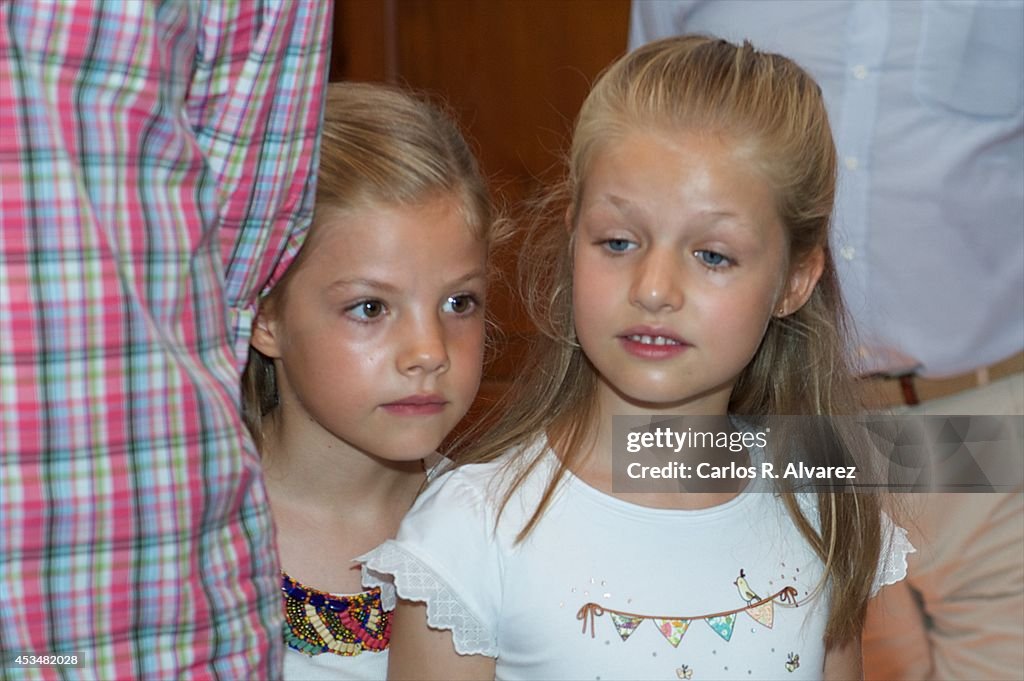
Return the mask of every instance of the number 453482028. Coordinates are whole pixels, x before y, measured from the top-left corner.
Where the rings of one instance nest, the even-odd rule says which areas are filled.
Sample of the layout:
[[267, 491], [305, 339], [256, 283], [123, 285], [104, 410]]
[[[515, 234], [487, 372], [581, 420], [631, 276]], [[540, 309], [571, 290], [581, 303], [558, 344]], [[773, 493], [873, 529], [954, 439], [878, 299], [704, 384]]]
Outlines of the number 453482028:
[[6, 656], [5, 667], [9, 668], [22, 667], [67, 666], [78, 666], [82, 659], [81, 655], [77, 653], [55, 654], [15, 653]]

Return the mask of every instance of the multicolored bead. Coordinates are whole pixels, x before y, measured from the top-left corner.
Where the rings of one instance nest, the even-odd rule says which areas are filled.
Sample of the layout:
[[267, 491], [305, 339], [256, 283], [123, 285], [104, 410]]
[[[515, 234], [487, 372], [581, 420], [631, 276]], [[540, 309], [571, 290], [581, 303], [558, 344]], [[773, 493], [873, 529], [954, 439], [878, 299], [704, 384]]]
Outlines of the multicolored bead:
[[379, 588], [348, 596], [338, 596], [306, 587], [282, 572], [282, 590], [285, 614], [284, 639], [290, 647], [307, 655], [330, 653], [346, 656], [358, 655], [365, 651], [380, 652], [388, 648], [391, 630], [391, 613], [383, 610]]

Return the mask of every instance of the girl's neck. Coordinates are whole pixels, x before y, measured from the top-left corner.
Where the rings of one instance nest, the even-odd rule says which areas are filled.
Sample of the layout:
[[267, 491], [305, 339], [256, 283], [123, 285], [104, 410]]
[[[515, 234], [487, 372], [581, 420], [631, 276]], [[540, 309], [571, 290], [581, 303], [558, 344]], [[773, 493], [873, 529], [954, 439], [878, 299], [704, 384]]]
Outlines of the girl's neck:
[[614, 432], [614, 418], [618, 416], [637, 416], [668, 417], [672, 416], [727, 417], [727, 400], [717, 395], [707, 400], [697, 400], [668, 407], [631, 402], [605, 386], [599, 386], [590, 424], [585, 430], [585, 436], [580, 443], [582, 449], [570, 458], [570, 469], [582, 481], [606, 494], [641, 506], [685, 510], [708, 508], [727, 502], [736, 496], [735, 492], [696, 493], [684, 492], [619, 493], [614, 490], [613, 477], [616, 462], [613, 453], [615, 445], [614, 435], [624, 436]]
[[309, 586], [334, 593], [353, 593], [361, 590], [359, 570], [352, 560], [394, 536], [402, 518], [411, 505], [425, 478], [423, 461], [390, 462], [358, 449], [311, 424], [292, 429], [277, 421], [266, 435], [263, 460], [266, 485], [277, 532], [278, 546], [282, 567], [291, 577]]
[[318, 428], [290, 428], [287, 423], [277, 422], [266, 435], [263, 458], [263, 465], [267, 486], [273, 496], [286, 497], [291, 501], [329, 512], [343, 511], [350, 516], [355, 508], [367, 510], [382, 507], [395, 507], [395, 495], [408, 496], [408, 491], [417, 489], [425, 476], [422, 460], [403, 462], [387, 461], [355, 447]]
[[603, 465], [610, 467], [612, 459], [613, 426], [615, 417], [629, 416], [658, 417], [727, 417], [731, 386], [703, 395], [699, 395], [682, 402], [670, 404], [643, 403], [630, 399], [599, 378], [596, 390], [592, 421], [588, 430], [592, 444], [593, 453]]

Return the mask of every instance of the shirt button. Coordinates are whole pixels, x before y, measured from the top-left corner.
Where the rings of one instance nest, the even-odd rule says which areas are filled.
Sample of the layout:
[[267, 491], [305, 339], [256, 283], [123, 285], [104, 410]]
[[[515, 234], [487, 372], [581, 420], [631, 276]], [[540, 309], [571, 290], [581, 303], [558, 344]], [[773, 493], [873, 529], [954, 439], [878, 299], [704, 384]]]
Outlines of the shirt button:
[[853, 156], [848, 156], [844, 158], [844, 164], [847, 169], [852, 170], [857, 170], [859, 166], [859, 162], [857, 157]]
[[844, 260], [848, 261], [852, 261], [856, 255], [856, 251], [854, 247], [847, 245], [840, 248], [840, 255]]
[[863, 65], [857, 65], [852, 69], [852, 73], [855, 78], [859, 80], [863, 80], [867, 78], [868, 72], [867, 68]]

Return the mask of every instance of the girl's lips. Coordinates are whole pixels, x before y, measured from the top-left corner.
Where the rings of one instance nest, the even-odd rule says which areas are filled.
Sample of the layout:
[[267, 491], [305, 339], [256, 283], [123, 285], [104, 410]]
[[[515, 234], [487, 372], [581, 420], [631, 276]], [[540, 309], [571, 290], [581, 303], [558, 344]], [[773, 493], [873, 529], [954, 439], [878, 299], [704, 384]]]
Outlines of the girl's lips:
[[397, 401], [382, 405], [383, 410], [396, 415], [430, 415], [442, 412], [447, 404], [447, 400], [443, 396], [430, 394], [410, 396]]
[[667, 345], [682, 345], [683, 343], [676, 338], [663, 335], [631, 334], [624, 337], [628, 340], [642, 344], [662, 346]]
[[631, 329], [619, 336], [620, 343], [627, 352], [635, 356], [645, 359], [659, 360], [671, 358], [677, 356], [691, 345], [671, 332], [646, 327]]

